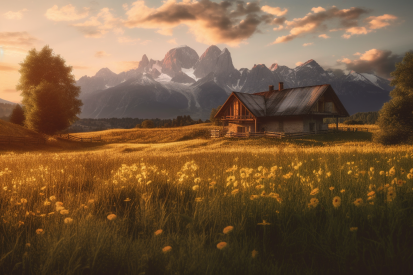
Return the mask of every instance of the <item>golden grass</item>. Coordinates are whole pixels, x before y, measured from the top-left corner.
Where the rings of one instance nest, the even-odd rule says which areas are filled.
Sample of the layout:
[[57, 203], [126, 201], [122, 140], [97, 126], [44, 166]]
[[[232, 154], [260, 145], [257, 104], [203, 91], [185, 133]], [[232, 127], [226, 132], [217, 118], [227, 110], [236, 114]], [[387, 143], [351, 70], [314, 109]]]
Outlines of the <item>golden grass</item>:
[[105, 142], [114, 143], [118, 142], [145, 143], [160, 143], [180, 141], [201, 138], [208, 138], [210, 135], [210, 130], [219, 127], [211, 125], [211, 123], [200, 124], [180, 127], [168, 128], [162, 128], [142, 129], [138, 128], [128, 129], [113, 129], [94, 132], [78, 133], [70, 134], [77, 137], [90, 138], [101, 137]]
[[34, 131], [28, 129], [22, 126], [18, 125], [2, 120], [0, 120], [0, 135], [3, 136], [27, 137], [34, 138], [41, 138], [44, 137], [40, 134]]

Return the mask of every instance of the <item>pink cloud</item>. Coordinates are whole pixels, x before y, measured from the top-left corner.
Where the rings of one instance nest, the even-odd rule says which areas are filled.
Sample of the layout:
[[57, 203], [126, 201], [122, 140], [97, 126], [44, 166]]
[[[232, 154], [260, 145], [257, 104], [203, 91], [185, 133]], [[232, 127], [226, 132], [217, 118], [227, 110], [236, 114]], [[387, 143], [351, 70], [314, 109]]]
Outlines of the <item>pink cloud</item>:
[[104, 51], [97, 51], [94, 56], [98, 58], [107, 57], [111, 55]]
[[327, 10], [325, 9], [320, 6], [318, 7], [313, 7], [311, 10], [315, 13], [317, 13], [322, 12]]
[[366, 19], [366, 20], [368, 23], [368, 27], [371, 29], [379, 29], [388, 26], [394, 21], [398, 19], [396, 16], [388, 14], [383, 14], [385, 15], [377, 16], [371, 16]]
[[318, 37], [326, 39], [331, 38], [326, 34], [320, 34]]
[[86, 21], [82, 23], [73, 24], [73, 26], [83, 33], [85, 37], [92, 38], [100, 38], [109, 31], [113, 31], [117, 34], [123, 34], [124, 32], [122, 26], [122, 20], [113, 16], [109, 8], [102, 8], [99, 13], [95, 16], [91, 17]]
[[19, 20], [23, 18], [23, 13], [29, 10], [27, 9], [23, 9], [18, 11], [17, 12], [9, 11], [3, 14], [5, 18], [10, 19], [14, 19]]
[[59, 9], [57, 5], [52, 6], [54, 7], [48, 9], [45, 14], [46, 18], [53, 21], [73, 21], [82, 19], [88, 16], [89, 14], [89, 8], [83, 8], [82, 11], [77, 11], [75, 7], [70, 4], [65, 6], [64, 6]]
[[304, 43], [303, 46], [305, 47], [310, 46], [314, 44], [313, 42], [309, 43]]
[[279, 7], [273, 7], [266, 5], [262, 7], [261, 6], [261, 10], [267, 13], [278, 16], [282, 16], [286, 14], [288, 11], [288, 9], [281, 10], [281, 8]]
[[295, 64], [296, 66], [300, 66], [305, 63], [302, 62], [296, 62]]

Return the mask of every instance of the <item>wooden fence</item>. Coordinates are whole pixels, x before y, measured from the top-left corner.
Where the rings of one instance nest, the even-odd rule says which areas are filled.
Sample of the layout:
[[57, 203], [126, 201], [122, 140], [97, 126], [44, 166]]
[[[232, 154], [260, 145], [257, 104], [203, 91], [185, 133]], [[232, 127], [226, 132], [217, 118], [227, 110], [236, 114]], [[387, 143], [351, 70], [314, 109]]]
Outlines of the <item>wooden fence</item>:
[[8, 136], [0, 136], [0, 143], [9, 143], [7, 144], [16, 143], [22, 143], [39, 144], [44, 144], [46, 143], [46, 139], [44, 138], [24, 137]]
[[85, 137], [78, 137], [68, 134], [60, 134], [55, 136], [56, 137], [71, 140], [81, 142], [103, 142], [101, 136], [97, 137], [89, 137], [91, 138]]
[[220, 130], [211, 130], [211, 137], [216, 138], [220, 137], [237, 138], [244, 138], [265, 137], [269, 137], [281, 139], [284, 138], [296, 138], [304, 136], [312, 135], [330, 133], [328, 132], [333, 132], [333, 130], [318, 130], [316, 133], [315, 131], [311, 132], [298, 132], [294, 133], [276, 132], [257, 132], [255, 133], [251, 132], [241, 133], [229, 132], [225, 134], [226, 135], [221, 134]]

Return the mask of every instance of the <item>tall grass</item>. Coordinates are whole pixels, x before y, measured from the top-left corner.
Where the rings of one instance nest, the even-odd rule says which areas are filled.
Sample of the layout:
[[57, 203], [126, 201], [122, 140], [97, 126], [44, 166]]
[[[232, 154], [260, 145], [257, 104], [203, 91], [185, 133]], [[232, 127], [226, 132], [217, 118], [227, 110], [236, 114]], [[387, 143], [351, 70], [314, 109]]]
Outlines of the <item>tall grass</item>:
[[[189, 141], [181, 144], [161, 144], [143, 149], [139, 146], [103, 151], [54, 154], [50, 153], [10, 154], [0, 155], [0, 274], [326, 274], [402, 274], [413, 270], [413, 237], [411, 233], [413, 208], [413, 149], [409, 147], [376, 147], [372, 146], [300, 148], [284, 146], [272, 146], [265, 139], [256, 141], [241, 141], [214, 143]], [[336, 207], [332, 204], [334, 196], [341, 198], [341, 204]], [[233, 230], [225, 235], [222, 229], [233, 225]], [[218, 249], [217, 243], [227, 243], [226, 248]], [[161, 251], [166, 245], [173, 248], [168, 252]], [[160, 228], [163, 232], [158, 235], [153, 234]], [[252, 257], [254, 250], [259, 253]]]

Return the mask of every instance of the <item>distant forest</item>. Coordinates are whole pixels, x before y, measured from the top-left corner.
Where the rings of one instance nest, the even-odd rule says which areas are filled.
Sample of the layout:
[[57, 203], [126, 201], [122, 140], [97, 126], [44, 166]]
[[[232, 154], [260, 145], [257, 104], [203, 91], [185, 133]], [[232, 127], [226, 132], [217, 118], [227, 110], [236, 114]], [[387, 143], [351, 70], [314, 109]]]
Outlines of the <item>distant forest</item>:
[[8, 119], [10, 115], [15, 107], [15, 104], [0, 103], [0, 119], [2, 119], [8, 121]]
[[[378, 118], [379, 114], [378, 112], [360, 112], [362, 113], [357, 113], [349, 117], [341, 118], [339, 118], [339, 122], [342, 123], [345, 121], [350, 120], [360, 121], [365, 124], [375, 124]], [[325, 118], [324, 121], [324, 123], [335, 123], [337, 119], [333, 118]]]
[[129, 118], [115, 118], [93, 119], [81, 119], [77, 121], [69, 127], [66, 131], [68, 133], [82, 132], [97, 131], [116, 128], [125, 129], [140, 128], [144, 121], [149, 120], [153, 122], [153, 128], [165, 128], [183, 126], [196, 124], [204, 122], [200, 119], [198, 120], [194, 120], [189, 116], [183, 115], [185, 116], [178, 116], [174, 119], [151, 119]]

